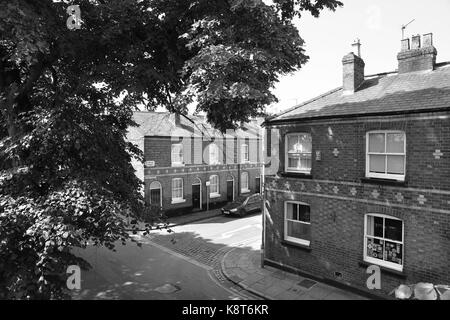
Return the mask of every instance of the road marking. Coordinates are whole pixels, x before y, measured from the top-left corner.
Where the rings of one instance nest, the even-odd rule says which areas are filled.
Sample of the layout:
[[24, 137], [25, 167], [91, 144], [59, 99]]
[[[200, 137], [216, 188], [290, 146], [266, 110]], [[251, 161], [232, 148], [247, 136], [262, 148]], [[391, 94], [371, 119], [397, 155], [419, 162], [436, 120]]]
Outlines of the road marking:
[[256, 226], [256, 227], [260, 225], [258, 224], [254, 224], [252, 225], [248, 225], [241, 227], [237, 229], [232, 230], [221, 234], [221, 239], [224, 239], [232, 237], [235, 233], [251, 228]]

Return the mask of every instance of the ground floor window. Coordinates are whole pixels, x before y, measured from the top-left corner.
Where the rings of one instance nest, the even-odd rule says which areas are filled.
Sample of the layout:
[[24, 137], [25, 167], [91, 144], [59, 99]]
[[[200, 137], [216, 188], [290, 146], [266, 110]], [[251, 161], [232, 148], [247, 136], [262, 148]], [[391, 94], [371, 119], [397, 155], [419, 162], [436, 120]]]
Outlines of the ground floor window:
[[403, 259], [403, 248], [404, 244], [403, 239], [404, 228], [403, 221], [396, 218], [384, 215], [370, 214], [366, 214], [365, 219], [364, 260], [367, 262], [376, 264], [390, 268], [395, 270], [402, 271], [404, 262]]
[[210, 196], [214, 197], [215, 196], [219, 195], [219, 177], [216, 175], [214, 175], [210, 177]]
[[183, 179], [181, 178], [176, 178], [172, 179], [172, 202], [176, 202], [184, 200], [183, 199]]
[[300, 202], [285, 202], [285, 216], [284, 235], [284, 239], [290, 241], [304, 245], [310, 246], [311, 236], [310, 207], [308, 204]]
[[249, 187], [249, 177], [248, 172], [242, 172], [241, 175], [241, 193], [245, 193], [250, 192]]

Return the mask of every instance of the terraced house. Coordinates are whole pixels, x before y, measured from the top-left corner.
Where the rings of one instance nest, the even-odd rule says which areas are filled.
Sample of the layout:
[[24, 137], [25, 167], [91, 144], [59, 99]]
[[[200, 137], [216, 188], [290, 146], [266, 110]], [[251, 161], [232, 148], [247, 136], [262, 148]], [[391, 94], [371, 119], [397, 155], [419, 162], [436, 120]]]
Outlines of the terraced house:
[[156, 112], [135, 112], [134, 120], [139, 126], [129, 128], [128, 139], [137, 145], [144, 153], [144, 163], [135, 161], [133, 164], [140, 179], [145, 182], [144, 194], [147, 203], [160, 206], [169, 215], [176, 215], [193, 211], [211, 209], [233, 200], [239, 196], [245, 196], [260, 192], [261, 186], [261, 164], [260, 127], [256, 120], [243, 126], [237, 130], [229, 130], [223, 134], [212, 128], [201, 116], [187, 116]]
[[398, 61], [398, 70], [369, 76], [364, 74], [365, 61], [360, 57], [359, 42], [355, 44], [357, 53], [350, 53], [343, 58], [343, 86], [333, 90], [273, 117], [265, 123], [268, 129], [279, 132], [278, 149], [271, 152], [279, 152], [279, 170], [266, 178], [267, 215], [265, 227], [265, 263], [324, 280], [335, 282], [369, 292], [365, 284], [369, 276], [366, 272], [368, 265], [378, 265], [381, 270], [381, 290], [369, 291], [383, 296], [400, 284], [423, 282], [450, 285], [450, 63], [436, 63], [437, 51], [433, 44], [432, 34], [402, 40]]

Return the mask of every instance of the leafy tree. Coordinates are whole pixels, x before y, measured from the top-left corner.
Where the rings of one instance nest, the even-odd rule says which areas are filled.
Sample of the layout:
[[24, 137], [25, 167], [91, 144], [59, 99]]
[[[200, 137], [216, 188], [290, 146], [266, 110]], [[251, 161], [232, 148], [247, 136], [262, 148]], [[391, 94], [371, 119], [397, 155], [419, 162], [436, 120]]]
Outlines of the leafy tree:
[[[275, 0], [271, 6], [259, 0], [84, 0], [68, 1], [0, 0], [0, 298], [41, 299], [68, 297], [65, 288], [65, 269], [73, 263], [88, 268], [87, 263], [70, 252], [73, 247], [85, 248], [88, 244], [102, 245], [114, 250], [115, 242], [129, 239], [127, 220], [139, 218], [145, 210], [140, 192], [141, 183], [136, 177], [130, 162], [133, 157], [142, 159], [142, 153], [125, 139], [127, 128], [132, 124], [132, 111], [140, 103], [150, 110], [161, 105], [173, 112], [184, 113], [189, 102], [197, 103], [197, 111], [204, 111], [211, 123], [223, 131], [264, 112], [264, 106], [276, 100], [270, 91], [280, 75], [299, 69], [308, 59], [303, 48], [303, 41], [290, 21], [305, 10], [316, 16], [325, 8], [333, 10], [342, 4], [334, 0]], [[72, 3], [80, 6], [82, 23], [80, 30], [67, 29], [67, 7]]]

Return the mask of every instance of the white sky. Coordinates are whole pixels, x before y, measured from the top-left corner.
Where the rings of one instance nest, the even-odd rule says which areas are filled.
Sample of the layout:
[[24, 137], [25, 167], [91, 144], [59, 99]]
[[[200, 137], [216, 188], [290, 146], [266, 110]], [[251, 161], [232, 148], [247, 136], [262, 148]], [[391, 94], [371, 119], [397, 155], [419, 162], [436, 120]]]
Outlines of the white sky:
[[300, 35], [305, 41], [306, 54], [310, 56], [310, 60], [303, 68], [291, 75], [281, 77], [274, 91], [280, 102], [267, 110], [271, 112], [277, 112], [315, 97], [337, 87], [341, 86], [342, 78], [342, 57], [353, 50], [351, 45], [357, 37], [362, 42], [361, 55], [365, 62], [365, 74], [372, 74], [395, 70], [397, 66], [397, 54], [400, 50], [401, 26], [415, 19], [407, 28], [405, 32], [405, 38], [417, 34], [433, 33], [433, 40], [438, 52], [437, 62], [450, 61], [450, 0], [341, 0], [345, 5], [334, 12], [325, 11], [316, 19], [305, 13], [296, 23]]

